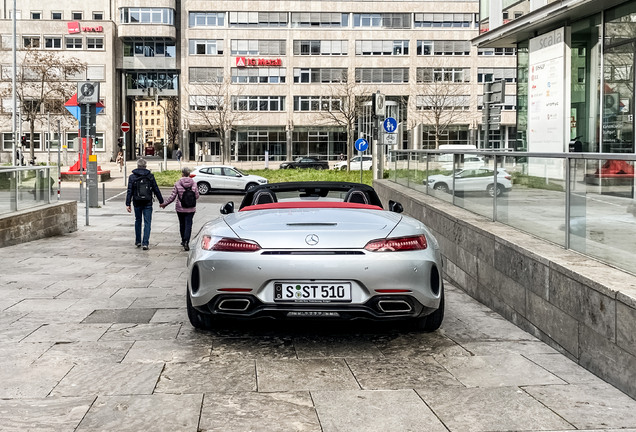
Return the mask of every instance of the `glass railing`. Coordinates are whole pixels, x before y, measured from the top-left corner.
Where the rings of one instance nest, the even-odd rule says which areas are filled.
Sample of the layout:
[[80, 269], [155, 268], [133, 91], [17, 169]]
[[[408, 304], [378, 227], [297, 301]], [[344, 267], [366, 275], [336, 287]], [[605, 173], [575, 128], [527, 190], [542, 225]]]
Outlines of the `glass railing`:
[[57, 190], [58, 166], [34, 166], [24, 167], [0, 166], [0, 215], [23, 210], [34, 207], [50, 203], [55, 197]]
[[387, 164], [389, 180], [427, 194], [564, 247], [584, 254], [633, 273], [636, 260], [636, 205], [634, 168], [636, 155], [587, 153], [548, 154], [517, 152], [483, 151], [456, 151], [448, 154], [437, 150], [391, 151], [391, 161]]

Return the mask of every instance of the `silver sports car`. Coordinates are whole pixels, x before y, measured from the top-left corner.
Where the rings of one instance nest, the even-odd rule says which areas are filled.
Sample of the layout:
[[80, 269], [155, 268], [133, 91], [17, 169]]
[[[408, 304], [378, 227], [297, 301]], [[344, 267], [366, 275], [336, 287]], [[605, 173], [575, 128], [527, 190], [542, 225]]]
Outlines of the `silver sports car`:
[[418, 330], [431, 331], [438, 329], [444, 317], [444, 294], [441, 273], [442, 259], [437, 241], [422, 222], [400, 214], [403, 209], [399, 203], [389, 201], [389, 211], [384, 210], [374, 188], [362, 184], [338, 182], [298, 182], [261, 185], [249, 191], [236, 212], [232, 201], [221, 207], [222, 216], [205, 224], [192, 241], [188, 262], [187, 310], [191, 324], [198, 329], [212, 329], [218, 317], [240, 318], [335, 319], [412, 320]]

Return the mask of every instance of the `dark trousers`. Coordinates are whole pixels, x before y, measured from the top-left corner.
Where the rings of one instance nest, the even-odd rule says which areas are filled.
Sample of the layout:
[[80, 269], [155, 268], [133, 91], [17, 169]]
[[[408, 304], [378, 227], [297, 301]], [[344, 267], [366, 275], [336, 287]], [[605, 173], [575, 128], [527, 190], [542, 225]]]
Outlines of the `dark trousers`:
[[181, 238], [183, 243], [189, 243], [191, 235], [192, 229], [193, 220], [194, 212], [177, 212], [178, 217], [179, 221]]
[[[151, 201], [150, 203], [142, 207], [134, 207], [135, 217], [135, 244], [141, 244], [144, 246], [149, 246], [149, 239], [151, 228], [153, 206]], [[142, 218], [143, 220], [143, 240], [142, 237]]]

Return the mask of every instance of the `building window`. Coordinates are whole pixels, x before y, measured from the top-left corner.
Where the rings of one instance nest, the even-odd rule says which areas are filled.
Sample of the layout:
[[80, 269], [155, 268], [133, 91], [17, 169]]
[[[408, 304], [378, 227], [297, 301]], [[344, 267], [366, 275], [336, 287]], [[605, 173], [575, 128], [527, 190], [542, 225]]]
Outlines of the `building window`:
[[445, 82], [452, 83], [465, 83], [470, 82], [470, 68], [435, 67], [433, 68], [417, 68], [416, 75], [416, 79], [417, 83]]
[[133, 72], [128, 74], [127, 89], [136, 90], [142, 90], [148, 88], [153, 88], [171, 90], [178, 89], [178, 73], [154, 72]]
[[478, 51], [478, 55], [497, 55], [501, 56], [504, 55], [508, 56], [512, 56], [516, 55], [516, 48], [479, 48]]
[[286, 40], [231, 40], [231, 55], [251, 55], [274, 56], [282, 56], [286, 55]]
[[224, 27], [225, 23], [225, 12], [189, 12], [189, 27]]
[[66, 48], [69, 49], [82, 49], [82, 38], [80, 37], [66, 37], [65, 40]]
[[60, 11], [56, 12], [52, 12], [51, 15], [51, 19], [54, 20], [62, 20], [63, 16], [62, 12], [58, 12]]
[[395, 13], [370, 13], [368, 14], [353, 14], [353, 27], [372, 28], [382, 28], [405, 29], [411, 28], [411, 14]]
[[416, 109], [421, 110], [437, 110], [441, 109], [446, 110], [470, 110], [470, 95], [449, 95], [446, 97], [441, 98], [437, 95], [433, 95], [429, 96], [425, 95], [418, 95], [416, 98]]
[[231, 68], [231, 75], [232, 83], [239, 84], [281, 84], [286, 82], [286, 68]]
[[196, 67], [190, 67], [189, 70], [189, 75], [188, 73], [190, 83], [223, 83], [223, 68]]
[[199, 40], [189, 39], [189, 55], [223, 55], [223, 40]]
[[92, 12], [93, 20], [103, 20], [103, 12]]
[[329, 96], [294, 96], [294, 105], [293, 107], [294, 111], [306, 112], [319, 111], [337, 111], [341, 109], [342, 101], [340, 98]]
[[103, 43], [103, 37], [97, 37], [93, 38], [91, 37], [87, 37], [87, 49], [89, 49], [100, 50], [104, 48]]
[[229, 23], [230, 27], [287, 27], [288, 23], [288, 17], [286, 12], [229, 12]]
[[138, 7], [134, 8], [121, 8], [121, 13], [120, 18], [122, 24], [159, 24], [174, 25], [174, 9], [166, 8], [143, 8]]
[[192, 111], [214, 111], [218, 110], [221, 105], [222, 98], [217, 96], [193, 95], [189, 95], [189, 109]]
[[34, 20], [40, 20], [42, 17], [42, 12], [40, 11], [31, 11], [31, 19]]
[[357, 83], [382, 83], [389, 84], [393, 83], [400, 84], [409, 82], [409, 68], [356, 68], [355, 74]]
[[45, 48], [48, 49], [61, 49], [62, 37], [45, 36]]
[[285, 111], [285, 96], [232, 96], [232, 109], [236, 111]]
[[74, 11], [73, 13], [72, 11], [72, 19], [75, 20], [82, 20], [83, 18], [83, 12]]
[[2, 134], [3, 142], [3, 147], [2, 147], [4, 151], [12, 151], [13, 147], [13, 134], [11, 133], [4, 133]]
[[504, 80], [507, 82], [512, 83], [517, 81], [516, 76], [517, 72], [517, 68], [478, 68], [477, 81], [479, 83], [484, 83], [496, 81], [500, 80]]
[[291, 13], [291, 24], [292, 28], [347, 28], [349, 20], [349, 13], [314, 12], [304, 12], [300, 13]]
[[168, 39], [163, 40], [159, 39], [147, 39], [139, 38], [133, 42], [124, 42], [124, 57], [140, 56], [141, 57], [169, 57], [174, 58], [176, 55], [176, 51], [175, 42]]
[[415, 13], [415, 27], [434, 28], [470, 28], [478, 23], [474, 19], [474, 15], [470, 13]]
[[442, 40], [417, 40], [417, 55], [422, 55], [429, 56], [427, 55], [452, 56], [466, 56], [470, 55], [471, 46], [470, 41]]
[[[20, 10], [16, 10], [16, 20], [20, 20], [21, 18], [21, 12]], [[13, 19], [13, 9], [9, 9], [9, 19]]]
[[75, 145], [78, 140], [78, 133], [66, 133], [66, 145], [68, 150], [75, 150]]
[[332, 83], [347, 82], [347, 68], [294, 68], [294, 83]]
[[371, 55], [398, 56], [409, 55], [409, 40], [355, 40], [356, 48], [356, 55]]
[[24, 48], [40, 48], [40, 37], [38, 36], [23, 36], [23, 44]]
[[296, 56], [300, 55], [309, 56], [309, 55], [314, 56], [333, 56], [348, 55], [348, 41], [344, 40], [293, 40], [293, 54]]

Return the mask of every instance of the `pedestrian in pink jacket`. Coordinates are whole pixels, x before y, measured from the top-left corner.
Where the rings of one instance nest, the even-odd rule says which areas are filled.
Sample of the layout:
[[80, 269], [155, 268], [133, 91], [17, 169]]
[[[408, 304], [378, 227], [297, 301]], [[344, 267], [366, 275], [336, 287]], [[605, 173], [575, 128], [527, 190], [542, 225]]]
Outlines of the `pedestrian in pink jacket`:
[[[184, 167], [182, 170], [182, 178], [175, 183], [172, 193], [159, 207], [165, 208], [176, 199], [175, 206], [179, 221], [181, 238], [182, 240], [181, 244], [186, 252], [189, 250], [189, 245], [192, 229], [193, 217], [196, 211], [196, 201], [199, 197], [199, 193], [196, 182], [189, 177], [191, 172], [190, 168]], [[191, 201], [193, 191], [195, 199]]]

